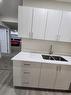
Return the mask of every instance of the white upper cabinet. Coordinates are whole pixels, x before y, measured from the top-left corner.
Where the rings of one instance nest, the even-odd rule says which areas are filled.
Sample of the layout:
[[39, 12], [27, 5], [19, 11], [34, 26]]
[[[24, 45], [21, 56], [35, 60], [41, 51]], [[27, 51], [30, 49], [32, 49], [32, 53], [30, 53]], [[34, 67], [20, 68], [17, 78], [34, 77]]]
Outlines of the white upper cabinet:
[[48, 40], [54, 41], [58, 41], [71, 42], [71, 34], [70, 36], [71, 32], [70, 34], [71, 30], [71, 12], [69, 11], [65, 11], [50, 9], [37, 8], [21, 6], [19, 7], [18, 16], [18, 28], [19, 36], [23, 38], [39, 39]]
[[32, 7], [24, 7], [20, 6], [19, 9], [18, 16], [18, 20], [19, 24], [18, 22], [18, 28], [19, 36], [25, 38], [30, 38], [31, 34], [31, 29], [32, 31], [31, 27], [32, 29], [32, 11], [33, 11]]
[[34, 8], [33, 18], [32, 31], [33, 35], [33, 39], [44, 39], [44, 36], [46, 24], [47, 10], [47, 9], [38, 8]]
[[61, 24], [59, 35], [60, 37], [59, 36], [59, 41], [70, 42], [71, 42], [71, 12], [67, 11], [63, 11], [62, 19]]
[[53, 10], [49, 9], [48, 11], [47, 22], [46, 28], [45, 39], [48, 40], [57, 40], [58, 39], [58, 35], [60, 24], [61, 17], [62, 13], [62, 11], [57, 10]]

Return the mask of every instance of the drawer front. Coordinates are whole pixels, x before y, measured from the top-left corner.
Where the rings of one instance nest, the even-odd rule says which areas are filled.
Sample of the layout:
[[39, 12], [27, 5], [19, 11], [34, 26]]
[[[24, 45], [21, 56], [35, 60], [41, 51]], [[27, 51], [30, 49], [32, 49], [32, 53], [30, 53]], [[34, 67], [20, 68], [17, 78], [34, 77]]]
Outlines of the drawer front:
[[30, 85], [29, 81], [21, 81], [21, 86], [28, 87], [30, 87]]
[[42, 63], [33, 62], [29, 62], [25, 61], [27, 62], [23, 61], [13, 61], [13, 66], [20, 67], [29, 68], [36, 67], [34, 68], [39, 68], [41, 64]]
[[26, 68], [40, 68], [41, 63], [29, 62], [21, 62], [23, 67]]

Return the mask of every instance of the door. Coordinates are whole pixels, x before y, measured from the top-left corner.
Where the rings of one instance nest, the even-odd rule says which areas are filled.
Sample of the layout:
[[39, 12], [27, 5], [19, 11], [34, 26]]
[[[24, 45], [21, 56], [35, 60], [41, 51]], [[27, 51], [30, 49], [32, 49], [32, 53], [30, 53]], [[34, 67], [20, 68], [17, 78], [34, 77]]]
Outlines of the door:
[[59, 70], [58, 71], [56, 80], [55, 89], [59, 89], [68, 90], [70, 86], [71, 80], [71, 66], [59, 66]]
[[62, 13], [62, 11], [58, 10], [56, 10], [48, 9], [47, 23], [46, 27], [45, 40], [57, 40], [58, 39], [58, 35], [60, 24]]
[[30, 38], [31, 37], [31, 33], [32, 23], [32, 8], [30, 7], [24, 7], [20, 6], [19, 8], [18, 17], [18, 26], [19, 36], [25, 38]]
[[47, 10], [45, 9], [38, 8], [34, 8], [33, 19], [32, 34], [33, 32], [33, 39], [44, 39], [45, 30], [46, 24]]
[[6, 29], [0, 29], [0, 38], [1, 50], [2, 53], [7, 53], [7, 40]]
[[55, 82], [56, 78], [56, 65], [52, 64], [54, 65], [50, 64], [45, 63], [47, 64], [43, 63], [41, 67], [41, 72], [40, 76], [39, 87], [41, 88], [45, 88], [54, 89]]
[[67, 42], [71, 42], [71, 34], [70, 36], [71, 32], [71, 12], [67, 11], [63, 11], [63, 14], [60, 28], [59, 36], [60, 36], [59, 40], [62, 41]]

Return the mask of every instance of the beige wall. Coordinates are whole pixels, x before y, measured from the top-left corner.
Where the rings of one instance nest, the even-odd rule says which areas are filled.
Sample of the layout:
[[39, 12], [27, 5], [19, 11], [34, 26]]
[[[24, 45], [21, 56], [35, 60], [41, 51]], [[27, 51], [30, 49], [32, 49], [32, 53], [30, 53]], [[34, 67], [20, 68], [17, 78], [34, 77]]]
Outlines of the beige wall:
[[54, 54], [67, 55], [71, 55], [71, 43], [59, 42], [46, 41], [42, 40], [34, 40], [26, 39], [22, 39], [22, 49], [21, 47], [22, 51], [36, 52], [41, 53], [48, 53], [49, 51], [50, 46], [52, 43], [53, 47], [53, 52]]
[[[68, 3], [59, 2], [55, 2], [55, 0], [23, 0], [23, 5], [37, 7], [47, 8], [56, 9], [67, 10], [71, 10], [71, 3], [70, 2]], [[53, 2], [52, 3], [52, 1], [53, 1]]]

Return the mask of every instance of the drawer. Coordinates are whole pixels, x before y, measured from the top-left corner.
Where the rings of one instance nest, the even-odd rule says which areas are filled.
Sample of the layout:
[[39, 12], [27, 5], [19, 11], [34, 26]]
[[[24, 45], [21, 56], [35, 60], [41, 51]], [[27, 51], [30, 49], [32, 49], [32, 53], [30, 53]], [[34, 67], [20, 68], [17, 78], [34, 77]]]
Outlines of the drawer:
[[22, 80], [29, 80], [31, 76], [31, 73], [29, 72], [25, 72], [23, 73], [22, 71], [22, 77], [21, 75]]
[[26, 87], [38, 87], [38, 84], [37, 83], [29, 82], [21, 82], [21, 86]]
[[27, 87], [38, 87], [38, 83], [37, 82], [27, 81], [22, 81], [21, 84], [22, 86]]
[[33, 62], [29, 62], [25, 61], [27, 62], [23, 61], [13, 61], [13, 66], [18, 67], [31, 68], [35, 67], [33, 68], [39, 68], [41, 65], [41, 63]]
[[22, 81], [21, 84], [21, 86], [27, 87], [31, 87], [31, 86], [30, 82], [26, 82]]
[[22, 62], [22, 66], [25, 68], [40, 68], [41, 64], [41, 63], [28, 62]]
[[31, 78], [30, 76], [24, 76], [26, 77], [22, 76], [21, 81], [25, 83], [30, 82]]

